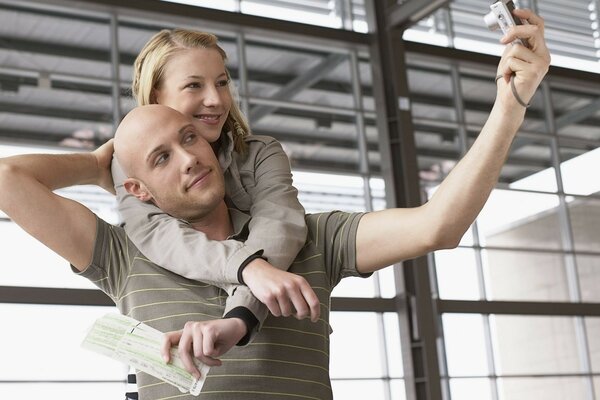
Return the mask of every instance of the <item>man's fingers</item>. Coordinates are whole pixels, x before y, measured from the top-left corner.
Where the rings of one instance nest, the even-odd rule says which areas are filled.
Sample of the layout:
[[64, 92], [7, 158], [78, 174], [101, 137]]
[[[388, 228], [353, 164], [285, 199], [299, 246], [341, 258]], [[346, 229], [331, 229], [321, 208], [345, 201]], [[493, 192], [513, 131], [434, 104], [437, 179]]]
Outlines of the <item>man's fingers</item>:
[[534, 25], [522, 25], [520, 26], [514, 26], [500, 39], [501, 43], [508, 44], [518, 39], [522, 39], [527, 40], [531, 49], [535, 48], [535, 46], [539, 46], [538, 43], [543, 37], [543, 32], [538, 26]]
[[163, 340], [161, 346], [161, 355], [164, 361], [167, 363], [171, 361], [170, 351], [172, 347], [178, 344], [181, 337], [182, 331], [176, 331], [172, 332], [164, 333]]
[[215, 344], [218, 339], [214, 332], [207, 332], [203, 337], [202, 348], [203, 346], [203, 352], [206, 360], [201, 359], [204, 363], [210, 366], [221, 366], [221, 360], [217, 359], [218, 353], [215, 347]]
[[179, 342], [179, 346], [178, 351], [180, 358], [186, 370], [191, 374], [198, 380], [201, 376], [201, 375], [193, 361], [192, 353], [193, 351], [192, 347], [193, 341], [192, 336], [187, 329], [182, 336]]
[[543, 18], [537, 15], [530, 9], [522, 8], [524, 9], [517, 9], [513, 10], [513, 14], [518, 17], [526, 21], [530, 24], [536, 25], [540, 27], [544, 28], [545, 22]]

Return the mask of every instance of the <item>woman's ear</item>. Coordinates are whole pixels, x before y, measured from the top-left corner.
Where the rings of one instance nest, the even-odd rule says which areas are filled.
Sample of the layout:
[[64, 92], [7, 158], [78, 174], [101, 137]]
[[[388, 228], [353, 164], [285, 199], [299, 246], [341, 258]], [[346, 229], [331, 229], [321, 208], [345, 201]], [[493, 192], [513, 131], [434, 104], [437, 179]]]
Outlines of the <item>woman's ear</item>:
[[124, 187], [126, 191], [134, 196], [139, 200], [145, 202], [152, 200], [152, 196], [149, 192], [144, 184], [138, 180], [133, 178], [127, 178], [124, 182]]
[[149, 100], [150, 104], [158, 104], [158, 94], [156, 88], [152, 88], [150, 93], [150, 97]]

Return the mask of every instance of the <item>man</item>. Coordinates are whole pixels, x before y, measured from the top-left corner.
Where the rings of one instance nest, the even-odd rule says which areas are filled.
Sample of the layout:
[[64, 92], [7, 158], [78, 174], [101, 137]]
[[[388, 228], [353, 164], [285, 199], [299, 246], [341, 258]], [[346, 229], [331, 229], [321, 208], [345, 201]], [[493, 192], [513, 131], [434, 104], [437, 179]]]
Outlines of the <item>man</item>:
[[[20, 156], [0, 160], [0, 208], [28, 232], [70, 262], [74, 271], [91, 280], [113, 298], [120, 311], [167, 333], [164, 349], [175, 343], [191, 373], [199, 374], [191, 364], [192, 355], [213, 366], [201, 393], [204, 399], [294, 398], [327, 399], [332, 397], [328, 373], [329, 357], [329, 296], [334, 286], [345, 276], [365, 276], [380, 268], [439, 249], [455, 247], [483, 206], [496, 182], [512, 141], [524, 117], [523, 101], [528, 103], [548, 68], [550, 58], [543, 39], [543, 21], [529, 11], [520, 10], [517, 15], [528, 20], [531, 25], [517, 27], [503, 39], [506, 44], [517, 37], [529, 39], [531, 50], [518, 46], [508, 46], [498, 68], [498, 96], [487, 123], [471, 149], [448, 176], [428, 203], [413, 209], [393, 209], [364, 214], [335, 212], [306, 216], [309, 232], [305, 246], [288, 272], [304, 276], [318, 296], [322, 308], [320, 321], [269, 317], [251, 344], [232, 348], [248, 331], [240, 318], [219, 319], [222, 314], [224, 293], [217, 287], [188, 280], [162, 269], [146, 259], [127, 238], [123, 230], [105, 223], [81, 205], [53, 194], [52, 190], [70, 185], [93, 183], [109, 189], [113, 187], [109, 171], [112, 142], [89, 154]], [[223, 181], [213, 152], [186, 117], [166, 107], [155, 105], [135, 109], [123, 120], [116, 137], [115, 151], [128, 176], [125, 185], [128, 191], [143, 201], [151, 201], [174, 217], [185, 219], [212, 240], [234, 239], [243, 240], [248, 217], [234, 210], [228, 210], [223, 198]], [[145, 374], [138, 374], [138, 382], [141, 398], [187, 398], [174, 388]], [[243, 273], [245, 281], [257, 279], [262, 272], [246, 268]], [[519, 101], [510, 87], [509, 79], [512, 73]]]

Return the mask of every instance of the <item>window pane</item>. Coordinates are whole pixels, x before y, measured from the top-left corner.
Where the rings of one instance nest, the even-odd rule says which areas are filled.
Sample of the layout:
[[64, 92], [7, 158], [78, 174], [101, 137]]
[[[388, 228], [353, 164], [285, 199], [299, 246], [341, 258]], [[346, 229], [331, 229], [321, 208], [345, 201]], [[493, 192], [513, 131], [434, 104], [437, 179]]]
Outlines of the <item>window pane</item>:
[[387, 359], [389, 376], [396, 378], [403, 377], [403, 362], [401, 348], [399, 325], [398, 314], [394, 313], [383, 313], [386, 345], [385, 355]]
[[394, 379], [390, 381], [391, 396], [391, 400], [406, 400], [406, 393], [405, 384], [404, 380], [396, 379]]
[[439, 297], [445, 299], [472, 300], [480, 300], [479, 287], [475, 255], [475, 251], [471, 249], [458, 248], [453, 250], [438, 251], [434, 253]]
[[529, 400], [536, 399], [553, 400], [576, 399], [587, 399], [586, 384], [585, 378], [572, 378], [568, 377], [562, 378], [557, 377], [555, 378], [503, 378], [498, 380], [499, 396], [499, 400]]
[[552, 160], [553, 156], [549, 140], [534, 138], [523, 136], [517, 136], [513, 142], [511, 147], [509, 156], [503, 168], [502, 174], [505, 183], [508, 183], [510, 188], [515, 189], [531, 190], [551, 192], [557, 192], [556, 173], [554, 167], [552, 167]]
[[294, 186], [299, 190], [299, 199], [301, 203], [305, 208], [307, 213], [313, 213], [337, 210], [353, 212], [366, 210], [364, 194], [364, 185], [363, 180], [360, 176], [352, 175], [317, 173], [293, 170], [293, 180]]
[[[561, 145], [561, 172], [565, 194], [588, 195], [600, 192], [600, 179], [590, 179], [590, 171], [600, 171], [600, 148], [590, 151], [591, 144], [577, 142], [577, 143]], [[596, 143], [599, 143], [597, 138]]]
[[451, 398], [454, 400], [493, 400], [491, 383], [489, 379], [455, 379], [450, 379], [450, 384]]
[[446, 355], [448, 367], [448, 373], [450, 377], [461, 376], [482, 376], [487, 375], [489, 370], [487, 361], [483, 319], [482, 315], [456, 314], [444, 314], [442, 317], [444, 333], [444, 339], [446, 347]]
[[[490, 321], [495, 349], [496, 367], [498, 374], [540, 374], [577, 373], [581, 371], [575, 334], [575, 322], [573, 318], [563, 317], [519, 316], [509, 316], [498, 315], [490, 317]], [[532, 396], [528, 398], [543, 398]]]
[[345, 312], [331, 312], [331, 325], [334, 333], [331, 335], [330, 374], [332, 378], [379, 378], [383, 376], [382, 363], [383, 362], [380, 351], [382, 343], [381, 333], [378, 326], [377, 315], [373, 313]]
[[486, 272], [486, 283], [488, 300], [554, 301], [570, 301], [564, 264], [563, 254], [561, 254], [492, 250], [483, 250], [482, 255], [484, 268]]
[[480, 231], [482, 245], [491, 246], [526, 248], [542, 248], [561, 249], [561, 241], [557, 208], [559, 204], [558, 197], [551, 195], [502, 190], [493, 190], [489, 199], [477, 220]]
[[0, 312], [5, 323], [0, 331], [0, 342], [5, 343], [21, 343], [13, 346], [4, 346], [2, 358], [11, 362], [0, 362], [0, 376], [6, 380], [124, 380], [128, 372], [127, 366], [95, 353], [85, 350], [80, 347], [88, 329], [97, 318], [109, 312], [116, 312], [115, 308], [109, 307], [30, 305], [0, 304]]
[[125, 382], [126, 374], [121, 375], [123, 382], [107, 383], [4, 383], [0, 383], [0, 398], [7, 399], [50, 399], [73, 400], [95, 400], [120, 399], [124, 398], [127, 390]]
[[576, 258], [579, 281], [582, 302], [600, 302], [600, 291], [597, 289], [600, 288], [600, 256], [590, 256], [579, 255]]
[[594, 251], [596, 252], [600, 250], [600, 200], [579, 198], [568, 199], [568, 208], [574, 240], [575, 249], [578, 251]]
[[0, 274], [0, 285], [15, 286], [54, 287], [73, 288], [96, 288], [90, 281], [75, 275], [71, 270], [68, 262], [35, 239], [13, 222], [0, 222], [0, 242], [8, 245], [3, 246], [0, 256], [0, 265], [2, 265], [2, 274]]
[[587, 335], [591, 365], [592, 372], [596, 373], [600, 372], [600, 318], [596, 317], [585, 317], [585, 324]]
[[334, 399], [360, 399], [385, 400], [385, 390], [384, 381], [380, 380], [332, 380], [332, 387], [334, 396]]

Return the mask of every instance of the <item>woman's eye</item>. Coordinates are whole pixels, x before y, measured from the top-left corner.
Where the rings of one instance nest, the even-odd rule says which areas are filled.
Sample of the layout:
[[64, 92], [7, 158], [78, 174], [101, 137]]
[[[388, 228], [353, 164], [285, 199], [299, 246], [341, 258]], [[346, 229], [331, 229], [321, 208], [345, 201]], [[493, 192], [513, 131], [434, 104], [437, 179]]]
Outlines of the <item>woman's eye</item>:
[[228, 85], [229, 84], [229, 80], [219, 80], [221, 81], [217, 81], [217, 86], [219, 87], [223, 87]]
[[194, 83], [189, 83], [189, 84], [185, 86], [188, 88], [201, 88], [201, 84], [199, 83], [193, 82]]

